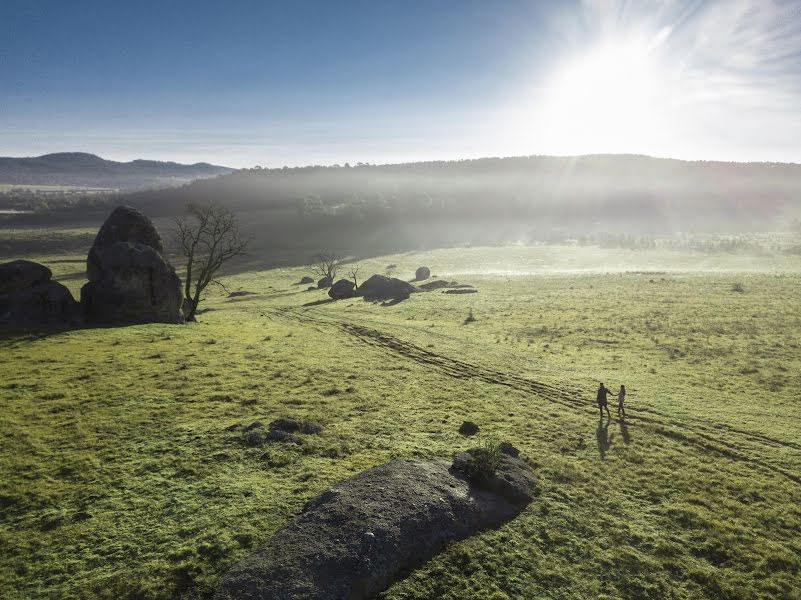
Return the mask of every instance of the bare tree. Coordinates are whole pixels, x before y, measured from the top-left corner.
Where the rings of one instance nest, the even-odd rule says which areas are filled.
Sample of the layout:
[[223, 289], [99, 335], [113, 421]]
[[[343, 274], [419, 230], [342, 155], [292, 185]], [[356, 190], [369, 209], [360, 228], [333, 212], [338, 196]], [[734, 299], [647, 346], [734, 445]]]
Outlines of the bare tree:
[[233, 258], [242, 254], [250, 239], [242, 238], [239, 224], [233, 212], [225, 207], [213, 203], [204, 206], [187, 205], [188, 217], [176, 217], [174, 235], [181, 252], [186, 257], [185, 304], [186, 321], [193, 321], [204, 290], [211, 282], [223, 286], [215, 277], [222, 265]]
[[348, 271], [349, 277], [353, 280], [355, 288], [358, 288], [358, 278], [360, 270], [360, 265], [357, 261], [349, 265]]
[[313, 269], [315, 273], [321, 277], [328, 279], [331, 284], [335, 282], [336, 275], [343, 262], [343, 258], [334, 252], [328, 250], [324, 250], [313, 256]]

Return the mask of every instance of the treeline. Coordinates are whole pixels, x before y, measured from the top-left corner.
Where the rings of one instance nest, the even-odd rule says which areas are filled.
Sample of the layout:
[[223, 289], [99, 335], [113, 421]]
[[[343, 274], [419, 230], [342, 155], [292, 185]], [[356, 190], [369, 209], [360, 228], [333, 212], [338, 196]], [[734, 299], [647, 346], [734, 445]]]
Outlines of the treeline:
[[[591, 156], [574, 158], [533, 157], [380, 165], [365, 164], [272, 169], [248, 169], [174, 188], [124, 193], [51, 196], [15, 196], [15, 200], [0, 196], [0, 207], [36, 208], [36, 214], [2, 217], [1, 221], [30, 226], [69, 222], [100, 223], [114, 204], [131, 204], [169, 228], [169, 218], [183, 213], [187, 204], [220, 203], [236, 211], [254, 239], [253, 252], [281, 264], [307, 259], [320, 248], [332, 248], [349, 255], [371, 255], [415, 249], [471, 244], [538, 243], [594, 245], [640, 249], [668, 246], [689, 247], [676, 233], [686, 233], [698, 240], [697, 250], [735, 252], [757, 250], [735, 235], [763, 231], [791, 231], [801, 217], [801, 165], [691, 162], [635, 156]], [[733, 234], [732, 240], [704, 238], [702, 234]]]
[[274, 209], [291, 210], [301, 219], [312, 221], [382, 223], [442, 220], [446, 221], [527, 219], [546, 222], [552, 226], [591, 231], [616, 225], [635, 229], [632, 233], [695, 230], [761, 229], [782, 226], [801, 215], [801, 166], [788, 164], [693, 162], [624, 155], [618, 156], [493, 158], [445, 162], [426, 162], [395, 165], [318, 166], [295, 168], [244, 170], [170, 190], [149, 191], [125, 195], [132, 204], [166, 214], [189, 202], [219, 201], [239, 210]]

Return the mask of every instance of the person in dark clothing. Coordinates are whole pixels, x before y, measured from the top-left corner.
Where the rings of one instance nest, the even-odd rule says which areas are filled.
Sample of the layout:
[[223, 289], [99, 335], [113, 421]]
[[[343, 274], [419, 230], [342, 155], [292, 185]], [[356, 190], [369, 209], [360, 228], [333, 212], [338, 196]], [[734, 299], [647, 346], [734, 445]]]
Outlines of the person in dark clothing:
[[606, 410], [608, 416], [611, 420], [611, 414], [608, 408], [607, 395], [614, 395], [609, 389], [605, 388], [604, 384], [600, 383], [597, 393], [597, 400], [599, 408], [601, 420], [603, 417], [603, 411]]

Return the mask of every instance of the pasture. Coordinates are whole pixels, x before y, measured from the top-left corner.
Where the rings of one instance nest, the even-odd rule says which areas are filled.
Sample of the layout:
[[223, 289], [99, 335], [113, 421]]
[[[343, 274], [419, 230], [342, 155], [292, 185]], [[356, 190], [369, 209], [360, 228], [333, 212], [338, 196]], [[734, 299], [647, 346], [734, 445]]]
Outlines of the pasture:
[[[308, 268], [255, 269], [226, 276], [226, 287], [254, 294], [229, 299], [222, 290], [211, 290], [198, 323], [84, 330], [0, 340], [0, 587], [7, 598], [155, 599], [207, 597], [224, 569], [256, 548], [301, 510], [306, 501], [346, 477], [392, 458], [446, 456], [493, 436], [513, 443], [534, 463], [543, 492], [515, 521], [452, 546], [382, 594], [386, 599], [647, 598], [801, 598], [801, 266], [798, 257], [538, 246], [453, 249], [385, 256], [361, 261], [361, 279], [395, 264], [395, 276], [409, 279], [424, 264], [438, 277], [476, 286], [478, 294], [421, 293], [390, 307], [357, 299], [329, 302], [326, 294], [297, 284]], [[274, 444], [252, 449], [243, 443], [244, 426], [281, 417], [313, 419], [325, 428], [300, 446]], [[594, 395], [598, 382], [629, 389], [627, 420], [599, 421]], [[84, 253], [38, 256], [77, 296]], [[470, 440], [456, 433], [463, 420], [474, 420], [482, 430]]]

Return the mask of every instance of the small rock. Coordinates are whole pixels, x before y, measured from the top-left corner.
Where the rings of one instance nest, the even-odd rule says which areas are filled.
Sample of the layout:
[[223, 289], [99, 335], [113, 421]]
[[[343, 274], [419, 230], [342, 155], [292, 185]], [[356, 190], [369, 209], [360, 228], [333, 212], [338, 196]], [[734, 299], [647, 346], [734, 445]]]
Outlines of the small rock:
[[241, 427], [241, 423], [238, 423], [238, 422], [225, 427], [224, 431], [233, 431]]
[[421, 281], [429, 278], [431, 273], [429, 267], [422, 266], [417, 269], [415, 273], [415, 280]]
[[317, 288], [320, 289], [331, 287], [332, 283], [333, 283], [330, 277], [324, 277], [320, 279], [319, 279], [317, 283]]
[[474, 435], [478, 433], [479, 429], [478, 425], [473, 422], [469, 421], [464, 421], [459, 429], [459, 434], [466, 436], [470, 436]]
[[312, 277], [308, 276], [303, 276], [299, 282], [299, 284], [310, 284], [314, 283], [314, 279]]
[[255, 421], [251, 423], [245, 428], [246, 433], [247, 432], [263, 427], [263, 423], [260, 421]]
[[267, 438], [267, 434], [262, 431], [255, 430], [247, 433], [244, 439], [246, 445], [251, 446], [259, 446], [263, 444]]
[[323, 427], [318, 423], [311, 421], [304, 421], [301, 428], [302, 432], [308, 434], [318, 434], [322, 431]]
[[287, 432], [295, 432], [300, 430], [302, 426], [301, 422], [294, 419], [286, 418], [280, 418], [273, 421], [269, 424], [269, 430], [279, 430]]
[[519, 449], [518, 449], [508, 442], [502, 442], [499, 446], [500, 452], [513, 457], [517, 458], [520, 453]]
[[478, 293], [478, 290], [471, 288], [459, 288], [455, 289], [448, 289], [443, 292], [449, 294], [467, 294]]
[[236, 291], [228, 294], [228, 298], [233, 298], [245, 296], [250, 295], [254, 295], [255, 293], [256, 292], [244, 291]]

